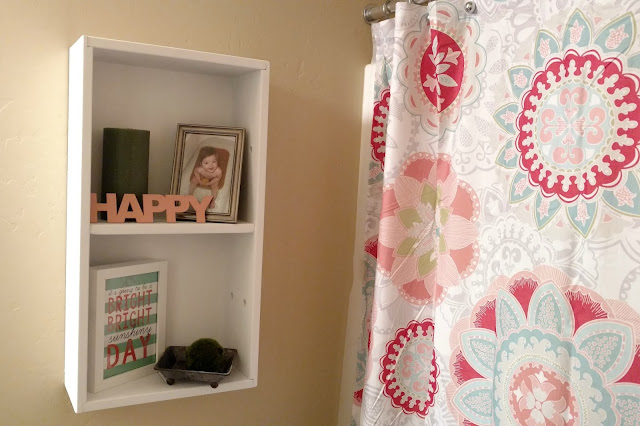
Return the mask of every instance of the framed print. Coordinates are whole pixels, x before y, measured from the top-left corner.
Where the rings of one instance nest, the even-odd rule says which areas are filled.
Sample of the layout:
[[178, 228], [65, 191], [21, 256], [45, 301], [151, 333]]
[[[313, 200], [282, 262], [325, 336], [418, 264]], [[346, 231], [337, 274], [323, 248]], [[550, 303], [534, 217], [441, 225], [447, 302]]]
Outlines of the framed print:
[[[237, 222], [239, 192], [240, 186], [245, 130], [241, 128], [235, 128], [198, 125], [179, 124], [177, 134], [171, 189], [171, 194], [178, 195], [194, 195], [200, 202], [204, 196], [214, 196], [206, 212], [206, 220], [213, 222]], [[195, 220], [195, 212], [190, 209], [177, 216], [182, 219]]]
[[164, 339], [166, 304], [167, 261], [140, 261], [90, 267], [90, 308], [88, 389], [92, 394], [154, 373], [154, 366], [165, 348]]

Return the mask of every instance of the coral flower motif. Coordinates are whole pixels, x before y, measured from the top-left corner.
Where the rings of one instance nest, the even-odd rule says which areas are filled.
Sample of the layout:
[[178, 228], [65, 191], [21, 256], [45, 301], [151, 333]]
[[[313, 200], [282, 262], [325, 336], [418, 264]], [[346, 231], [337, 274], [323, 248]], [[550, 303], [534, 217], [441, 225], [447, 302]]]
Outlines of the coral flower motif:
[[529, 366], [529, 371], [527, 371], [527, 379], [521, 381], [519, 386], [515, 388], [513, 402], [517, 407], [517, 412], [521, 414], [525, 421], [525, 425], [546, 425], [548, 421], [554, 424], [564, 424], [565, 417], [571, 412], [567, 410], [572, 406], [573, 401], [567, 402], [564, 396], [569, 394], [570, 390], [566, 382], [554, 380], [554, 376], [540, 369], [534, 369]]
[[453, 380], [447, 388], [448, 402], [461, 423], [480, 425], [516, 424], [529, 425], [591, 425], [636, 424], [640, 406], [640, 315], [624, 302], [616, 300], [605, 300], [595, 292], [580, 285], [574, 285], [566, 274], [550, 266], [539, 266], [532, 272], [520, 272], [510, 278], [503, 276], [497, 278], [473, 309], [470, 316], [457, 323], [450, 338], [453, 349], [450, 361], [450, 369]]
[[467, 277], [477, 265], [478, 248], [477, 241], [478, 232], [474, 223], [477, 219], [479, 203], [476, 194], [466, 182], [459, 180], [452, 169], [448, 155], [441, 155], [437, 158], [428, 154], [420, 153], [411, 157], [403, 167], [403, 171], [393, 184], [386, 187], [383, 196], [378, 251], [378, 267], [380, 272], [389, 277], [406, 300], [414, 304], [440, 303], [446, 287], [457, 286], [462, 278]]

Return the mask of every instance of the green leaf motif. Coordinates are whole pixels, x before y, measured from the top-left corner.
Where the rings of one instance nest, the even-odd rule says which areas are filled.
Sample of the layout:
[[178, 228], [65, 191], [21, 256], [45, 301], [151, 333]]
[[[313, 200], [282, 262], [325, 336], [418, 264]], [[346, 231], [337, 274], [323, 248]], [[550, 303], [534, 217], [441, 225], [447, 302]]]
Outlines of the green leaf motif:
[[429, 204], [435, 209], [437, 201], [437, 190], [428, 183], [425, 183], [422, 189], [421, 198], [421, 202], [424, 204]]
[[518, 104], [514, 103], [510, 103], [502, 107], [494, 113], [494, 118], [500, 127], [510, 134], [515, 136], [516, 132], [515, 125], [519, 110]]
[[450, 216], [450, 210], [446, 208], [441, 207], [440, 210], [440, 223], [445, 226], [448, 221]]
[[509, 139], [499, 153], [496, 160], [497, 164], [508, 169], [515, 169], [518, 165], [519, 153], [515, 146], [514, 139]]
[[640, 53], [638, 53], [627, 58], [627, 62], [629, 67], [637, 68], [640, 69]]
[[456, 392], [453, 397], [453, 403], [467, 419], [471, 420], [475, 424], [484, 426], [493, 425], [493, 386], [491, 380], [474, 380], [464, 383]]
[[524, 66], [517, 66], [509, 69], [508, 74], [512, 92], [517, 99], [520, 99], [522, 95], [525, 91], [531, 87], [531, 80], [534, 72], [531, 68]]
[[589, 354], [593, 362], [593, 366], [601, 371], [610, 383], [614, 382], [624, 375], [627, 371], [632, 362], [635, 352], [634, 333], [630, 326], [622, 322], [608, 321], [598, 321], [582, 325], [576, 334], [574, 339], [577, 347], [584, 352]]
[[477, 328], [461, 333], [461, 348], [464, 355], [467, 360], [474, 369], [486, 378], [492, 377], [494, 372], [494, 366], [497, 340], [495, 334], [491, 331]]
[[514, 176], [512, 180], [510, 191], [510, 196], [509, 198], [511, 203], [518, 203], [525, 200], [535, 193], [534, 189], [529, 185], [528, 180], [528, 176], [521, 172], [517, 172]]
[[553, 57], [560, 52], [559, 44], [555, 37], [549, 32], [545, 30], [540, 30], [537, 36], [534, 51], [534, 63], [536, 68], [542, 68], [547, 58]]
[[439, 253], [446, 253], [447, 251], [447, 245], [446, 240], [444, 235], [440, 235], [439, 238]]
[[544, 228], [556, 215], [560, 210], [562, 204], [555, 198], [551, 199], [543, 197], [541, 193], [538, 192], [535, 199], [534, 210], [534, 215], [536, 223], [538, 229]]
[[619, 213], [635, 217], [640, 217], [640, 185], [638, 179], [634, 173], [629, 172], [626, 177], [625, 183], [610, 190], [605, 190], [603, 193], [603, 199], [609, 207]]
[[565, 337], [570, 337], [574, 331], [574, 319], [572, 311], [566, 299], [554, 283], [548, 283], [536, 289], [530, 301], [528, 315], [528, 322], [531, 327], [538, 327], [544, 330], [553, 332]]
[[419, 257], [418, 262], [418, 272], [420, 277], [424, 277], [434, 271], [437, 265], [437, 256], [434, 256], [434, 250], [430, 250], [429, 252]]
[[602, 30], [596, 38], [595, 43], [602, 48], [605, 53], [609, 53], [614, 52], [623, 54], [630, 50], [636, 37], [636, 25], [634, 15], [630, 12], [615, 20]]
[[572, 45], [580, 47], [587, 47], [590, 43], [592, 34], [591, 26], [584, 14], [580, 10], [576, 10], [571, 16], [567, 22], [563, 38], [563, 46], [566, 50], [568, 46]]
[[504, 290], [499, 290], [496, 306], [496, 316], [497, 322], [496, 327], [497, 335], [499, 340], [509, 335], [511, 331], [519, 329], [521, 326], [526, 324], [526, 318], [521, 306], [515, 297]]
[[410, 255], [414, 252], [416, 243], [417, 243], [417, 238], [407, 237], [400, 243], [396, 249], [396, 254], [399, 256], [405, 257]]
[[634, 419], [637, 415], [637, 411], [636, 407], [640, 407], [640, 386], [638, 386], [634, 383], [623, 383], [621, 384], [615, 384], [610, 386], [610, 390], [615, 397], [616, 403], [616, 407], [620, 413], [621, 417], [621, 426], [628, 426], [633, 425]]
[[585, 238], [587, 237], [592, 230], [597, 216], [597, 201], [587, 202], [580, 200], [573, 205], [567, 207], [567, 215], [573, 227]]
[[410, 207], [405, 209], [401, 210], [397, 213], [397, 217], [405, 228], [406, 229], [411, 229], [415, 223], [422, 223], [422, 220], [418, 212], [415, 208]]

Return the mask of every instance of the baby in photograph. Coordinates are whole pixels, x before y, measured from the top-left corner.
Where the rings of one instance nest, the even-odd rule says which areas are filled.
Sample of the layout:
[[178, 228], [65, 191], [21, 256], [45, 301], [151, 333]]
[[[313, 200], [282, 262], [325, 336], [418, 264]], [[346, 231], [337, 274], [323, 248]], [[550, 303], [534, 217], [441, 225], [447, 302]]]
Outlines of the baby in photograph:
[[195, 190], [198, 186], [209, 188], [213, 197], [209, 208], [212, 209], [215, 207], [215, 201], [217, 197], [219, 189], [219, 183], [223, 173], [218, 164], [218, 155], [216, 149], [212, 147], [205, 146], [200, 149], [190, 179], [189, 195], [193, 195]]

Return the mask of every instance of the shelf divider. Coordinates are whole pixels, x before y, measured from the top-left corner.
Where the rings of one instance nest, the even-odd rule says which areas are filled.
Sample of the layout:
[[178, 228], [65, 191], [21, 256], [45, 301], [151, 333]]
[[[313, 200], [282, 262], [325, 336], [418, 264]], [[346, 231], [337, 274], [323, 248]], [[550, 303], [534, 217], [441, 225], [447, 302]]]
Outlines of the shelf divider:
[[189, 221], [181, 221], [174, 223], [159, 222], [149, 223], [138, 223], [134, 222], [116, 223], [107, 223], [105, 220], [100, 222], [91, 224], [89, 232], [93, 235], [126, 235], [181, 234], [219, 234], [242, 233], [253, 233], [255, 228], [254, 224], [246, 222], [230, 223], [216, 223], [210, 222], [204, 223], [200, 223]]

